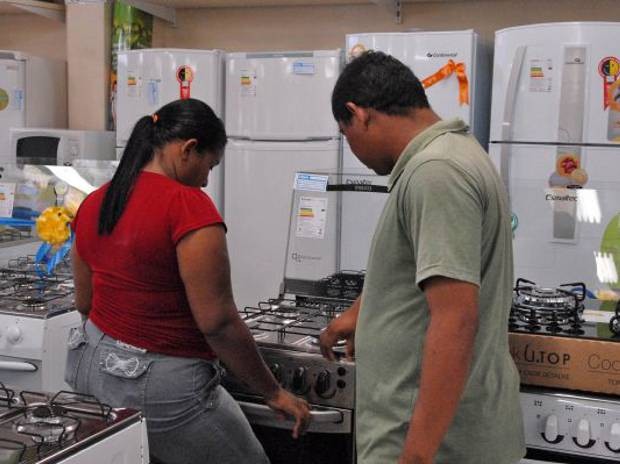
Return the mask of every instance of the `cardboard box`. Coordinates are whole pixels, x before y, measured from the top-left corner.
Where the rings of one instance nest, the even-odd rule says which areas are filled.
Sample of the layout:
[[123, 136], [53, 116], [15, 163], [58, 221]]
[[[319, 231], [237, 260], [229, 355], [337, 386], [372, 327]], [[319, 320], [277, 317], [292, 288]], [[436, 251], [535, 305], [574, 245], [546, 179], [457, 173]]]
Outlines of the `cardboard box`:
[[509, 332], [510, 351], [520, 373], [522, 384], [602, 393], [620, 395], [620, 340], [602, 340], [553, 336], [549, 335]]

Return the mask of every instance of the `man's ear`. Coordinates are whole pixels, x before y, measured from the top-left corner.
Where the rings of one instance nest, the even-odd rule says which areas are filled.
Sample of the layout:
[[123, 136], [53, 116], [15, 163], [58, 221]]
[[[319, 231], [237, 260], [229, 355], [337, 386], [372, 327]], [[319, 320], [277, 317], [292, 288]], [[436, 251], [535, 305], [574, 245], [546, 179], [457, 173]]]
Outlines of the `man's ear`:
[[352, 102], [347, 102], [345, 105], [348, 111], [352, 114], [352, 118], [356, 120], [360, 123], [362, 127], [367, 127], [369, 123], [370, 119], [370, 113], [368, 109], [360, 106]]
[[191, 152], [195, 150], [197, 146], [197, 139], [193, 138], [182, 142], [180, 149], [181, 149], [181, 158], [182, 160], [186, 160], [190, 157]]

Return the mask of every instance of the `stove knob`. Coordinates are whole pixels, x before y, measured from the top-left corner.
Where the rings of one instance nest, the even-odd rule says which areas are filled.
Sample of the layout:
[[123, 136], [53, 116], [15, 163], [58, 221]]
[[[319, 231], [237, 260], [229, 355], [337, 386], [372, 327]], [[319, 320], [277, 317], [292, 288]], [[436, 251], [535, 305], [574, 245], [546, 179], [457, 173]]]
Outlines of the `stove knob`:
[[544, 426], [544, 432], [541, 434], [544, 440], [552, 444], [557, 444], [563, 440], [564, 436], [559, 434], [559, 423], [558, 418], [555, 414], [551, 414], [546, 418]]
[[277, 363], [272, 363], [274, 364], [270, 364], [269, 368], [277, 382], [281, 384], [282, 377], [281, 366]]
[[7, 329], [6, 334], [7, 338], [10, 343], [15, 344], [19, 343], [22, 339], [22, 332], [20, 328], [16, 326], [12, 326]]
[[609, 441], [605, 442], [606, 447], [611, 451], [615, 453], [620, 453], [620, 423], [613, 423], [611, 427], [610, 432]]
[[573, 440], [576, 445], [582, 448], [589, 448], [593, 446], [596, 442], [591, 437], [591, 427], [589, 421], [586, 419], [580, 419], [577, 425], [576, 436], [573, 437]]
[[336, 390], [331, 388], [331, 375], [329, 371], [324, 370], [318, 374], [315, 385], [314, 389], [318, 396], [325, 399], [330, 398], [334, 396]]
[[294, 370], [291, 385], [292, 391], [297, 394], [304, 394], [308, 389], [306, 378], [306, 369], [303, 367], [299, 367]]

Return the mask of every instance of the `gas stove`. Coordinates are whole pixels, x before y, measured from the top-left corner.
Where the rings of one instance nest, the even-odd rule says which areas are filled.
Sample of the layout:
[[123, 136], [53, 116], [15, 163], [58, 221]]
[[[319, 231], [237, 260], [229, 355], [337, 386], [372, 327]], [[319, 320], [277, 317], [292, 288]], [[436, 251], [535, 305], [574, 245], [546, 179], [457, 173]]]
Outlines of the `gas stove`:
[[26, 390], [56, 391], [68, 387], [63, 380], [69, 330], [81, 323], [80, 315], [74, 308], [73, 282], [70, 269], [70, 264], [66, 261], [59, 265], [54, 275], [48, 276], [41, 273], [36, 269], [34, 255], [26, 255], [18, 257], [11, 257], [4, 267], [0, 267], [0, 378], [4, 381]]
[[[364, 273], [343, 270], [318, 280], [285, 279], [284, 292], [276, 298], [268, 299], [257, 304], [240, 310], [240, 315], [250, 330], [267, 365], [283, 388], [306, 399], [311, 404], [313, 420], [304, 439], [305, 447], [290, 440], [290, 422], [281, 420], [264, 405], [261, 398], [246, 385], [229, 375], [224, 378], [223, 384], [238, 401], [273, 464], [281, 464], [293, 462], [354, 463], [354, 420], [355, 363], [344, 358], [344, 345], [334, 348], [339, 361], [331, 361], [322, 357], [318, 342], [320, 334], [333, 319], [338, 317], [351, 305], [363, 287]], [[312, 450], [304, 453], [305, 448]]]
[[118, 458], [122, 456], [124, 462], [144, 463], [148, 447], [143, 419], [139, 411], [127, 409], [114, 409], [100, 402], [90, 395], [63, 391], [54, 394], [13, 390], [0, 383], [0, 462], [15, 464], [34, 464], [88, 462], [93, 464], [97, 463], [120, 462]]

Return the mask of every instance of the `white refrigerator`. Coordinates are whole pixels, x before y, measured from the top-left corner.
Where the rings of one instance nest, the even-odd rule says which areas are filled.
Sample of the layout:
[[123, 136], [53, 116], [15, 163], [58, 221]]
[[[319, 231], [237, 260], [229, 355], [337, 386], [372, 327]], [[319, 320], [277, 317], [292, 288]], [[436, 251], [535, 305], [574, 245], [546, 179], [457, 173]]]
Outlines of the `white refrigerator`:
[[[177, 99], [192, 98], [201, 100], [208, 104], [221, 119], [223, 115], [224, 53], [219, 50], [174, 49], [142, 49], [118, 52], [118, 80], [115, 106], [117, 134], [117, 155], [119, 159], [137, 120], [146, 115], [152, 114], [162, 106]], [[223, 166], [221, 164], [211, 172], [206, 190], [211, 196], [219, 210], [223, 212]]]
[[618, 274], [620, 263], [620, 91], [620, 23], [587, 22], [528, 25], [496, 31], [490, 143], [490, 153], [500, 172], [507, 187], [513, 212], [515, 275], [543, 285], [554, 286], [565, 283], [584, 282], [593, 296], [606, 297], [619, 289]]
[[[408, 66], [422, 82], [427, 84], [425, 91], [432, 109], [443, 119], [459, 117], [469, 125], [472, 132], [485, 148], [488, 141], [490, 94], [490, 72], [489, 53], [480, 43], [477, 33], [472, 30], [435, 31], [376, 33], [355, 33], [346, 36], [347, 59], [350, 60], [366, 50], [378, 50], [393, 56]], [[359, 235], [360, 218], [366, 218], [366, 223], [362, 227], [374, 229], [375, 223], [367, 218], [378, 218], [388, 195], [373, 196], [373, 204], [359, 204], [350, 196], [343, 197], [341, 228], [342, 243], [340, 260], [342, 269], [365, 270], [372, 233]], [[352, 152], [347, 142], [343, 137], [343, 170], [348, 173], [359, 174], [374, 174], [359, 161]]]
[[[341, 70], [341, 50], [266, 53], [231, 53], [226, 56], [226, 125], [229, 137], [225, 158], [225, 216], [234, 295], [238, 307], [255, 306], [258, 302], [278, 295], [283, 277], [295, 171], [333, 171], [338, 170], [340, 155], [340, 142], [339, 131], [331, 112], [331, 92]], [[316, 240], [326, 239], [317, 235]]]
[[41, 58], [15, 51], [0, 50], [0, 165], [14, 162], [15, 154], [11, 155], [9, 139], [9, 133], [12, 128], [34, 127], [67, 128], [67, 90], [66, 67], [65, 62]]
[[[436, 82], [425, 89], [431, 107], [443, 119], [458, 117], [462, 119], [469, 125], [472, 132], [485, 148], [488, 142], [490, 65], [488, 53], [481, 43], [476, 32], [472, 30], [457, 30], [455, 31], [435, 31], [379, 33], [363, 33], [347, 34], [346, 39], [347, 60], [349, 60], [366, 50], [378, 50], [393, 56], [408, 66], [423, 83], [425, 79]], [[363, 166], [352, 153], [348, 145], [344, 143], [343, 168], [362, 168]]]

